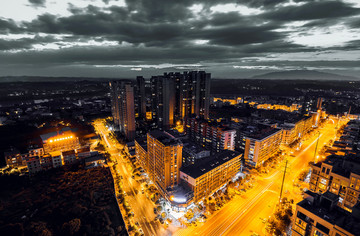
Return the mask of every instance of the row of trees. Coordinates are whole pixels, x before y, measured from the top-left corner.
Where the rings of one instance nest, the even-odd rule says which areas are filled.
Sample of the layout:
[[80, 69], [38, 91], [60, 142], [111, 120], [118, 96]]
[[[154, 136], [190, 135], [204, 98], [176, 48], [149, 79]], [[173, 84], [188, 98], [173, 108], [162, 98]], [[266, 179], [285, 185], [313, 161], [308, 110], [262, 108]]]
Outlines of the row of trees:
[[266, 228], [268, 232], [272, 235], [280, 236], [285, 235], [287, 235], [287, 231], [289, 230], [292, 220], [293, 212], [293, 199], [289, 200], [285, 197], [284, 197], [281, 202], [281, 203], [276, 206], [276, 210], [275, 211], [268, 221], [267, 227]]

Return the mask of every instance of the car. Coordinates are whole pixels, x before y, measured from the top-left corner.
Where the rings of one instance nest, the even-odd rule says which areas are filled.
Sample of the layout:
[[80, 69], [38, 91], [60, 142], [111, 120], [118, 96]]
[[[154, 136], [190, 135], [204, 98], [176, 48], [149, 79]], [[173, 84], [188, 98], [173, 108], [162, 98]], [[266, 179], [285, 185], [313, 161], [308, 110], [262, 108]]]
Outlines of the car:
[[135, 225], [139, 226], [139, 222], [137, 222], [139, 221], [135, 222]]
[[164, 224], [164, 220], [165, 219], [161, 218], [159, 220], [161, 224]]
[[142, 190], [142, 194], [144, 194], [144, 190]]

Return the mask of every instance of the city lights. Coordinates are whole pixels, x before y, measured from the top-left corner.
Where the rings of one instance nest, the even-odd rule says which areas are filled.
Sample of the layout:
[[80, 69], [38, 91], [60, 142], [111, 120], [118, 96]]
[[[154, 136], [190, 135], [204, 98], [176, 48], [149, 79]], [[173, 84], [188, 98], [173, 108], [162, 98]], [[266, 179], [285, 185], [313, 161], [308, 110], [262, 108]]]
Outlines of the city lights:
[[74, 138], [74, 136], [70, 135], [72, 136], [67, 136], [55, 138], [49, 140], [50, 143], [56, 142], [69, 140]]

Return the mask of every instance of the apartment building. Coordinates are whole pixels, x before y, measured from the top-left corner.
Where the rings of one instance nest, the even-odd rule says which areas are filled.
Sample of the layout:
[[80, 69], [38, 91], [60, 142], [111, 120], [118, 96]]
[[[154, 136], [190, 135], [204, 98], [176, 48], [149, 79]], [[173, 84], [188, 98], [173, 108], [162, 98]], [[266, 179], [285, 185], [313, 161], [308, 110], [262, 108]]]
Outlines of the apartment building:
[[135, 155], [136, 159], [142, 167], [148, 174], [149, 172], [149, 167], [147, 149], [147, 138], [136, 138], [135, 141]]
[[180, 169], [182, 165], [182, 148], [183, 146], [180, 140], [163, 131], [157, 130], [152, 130], [147, 135], [147, 167], [150, 178], [157, 186], [160, 191], [166, 197], [166, 189], [176, 186], [179, 182], [180, 178]]
[[351, 212], [351, 208], [359, 201], [360, 191], [360, 160], [359, 156], [351, 155], [343, 156], [331, 155], [326, 158], [326, 160], [311, 165], [312, 172], [310, 180], [309, 189], [315, 192], [323, 193], [328, 191], [339, 196], [338, 206], [342, 208]]
[[267, 127], [269, 128], [259, 130], [255, 133], [246, 136], [245, 140], [245, 144], [244, 157], [246, 163], [251, 166], [255, 167], [264, 163], [268, 159], [280, 150], [280, 146], [282, 139], [282, 130], [277, 128]]
[[209, 115], [210, 93], [210, 84], [211, 74], [200, 71], [190, 71], [192, 72], [177, 73], [172, 72], [157, 76], [153, 76], [150, 78], [151, 90], [151, 105], [153, 125], [156, 128], [165, 130], [174, 126], [178, 122], [182, 122], [184, 118], [193, 114], [203, 118], [208, 119]]
[[134, 87], [131, 82], [123, 81], [113, 81], [109, 83], [110, 87], [111, 101], [111, 108], [114, 121], [116, 126], [125, 137], [129, 140], [133, 140], [135, 137], [135, 112], [134, 91]]
[[68, 150], [70, 151], [65, 151], [61, 153], [62, 158], [65, 165], [67, 165], [75, 163], [77, 160], [77, 159], [76, 155], [75, 150]]
[[38, 156], [34, 156], [29, 158], [26, 160], [26, 162], [28, 169], [30, 175], [34, 174], [38, 172], [42, 171], [41, 163], [40, 162], [40, 158]]
[[238, 152], [229, 150], [225, 150], [210, 157], [208, 157], [203, 160], [197, 162], [193, 165], [190, 165], [184, 168], [180, 172], [180, 177], [183, 183], [187, 185], [193, 192], [193, 201], [197, 202], [213, 193], [230, 181], [241, 169], [241, 159], [242, 155]]
[[15, 167], [26, 166], [26, 159], [31, 158], [37, 156], [42, 156], [44, 153], [44, 149], [40, 147], [41, 148], [28, 148], [25, 152], [21, 153], [19, 150], [15, 149], [11, 149], [8, 151], [4, 152], [4, 155], [6, 163], [9, 166]]
[[292, 231], [292, 236], [306, 236], [310, 235], [323, 236], [327, 235], [332, 236], [352, 236], [359, 235], [360, 229], [360, 208], [359, 204], [355, 205], [352, 210], [352, 213], [346, 211], [338, 206], [339, 196], [328, 191], [321, 195], [307, 190], [304, 195], [304, 199], [296, 205], [295, 213], [293, 218]]
[[211, 122], [204, 119], [193, 117], [186, 117], [185, 120], [184, 129], [186, 133], [192, 141], [209, 150], [213, 152], [219, 152], [223, 150], [235, 150], [235, 144], [236, 130], [222, 125], [215, 122]]

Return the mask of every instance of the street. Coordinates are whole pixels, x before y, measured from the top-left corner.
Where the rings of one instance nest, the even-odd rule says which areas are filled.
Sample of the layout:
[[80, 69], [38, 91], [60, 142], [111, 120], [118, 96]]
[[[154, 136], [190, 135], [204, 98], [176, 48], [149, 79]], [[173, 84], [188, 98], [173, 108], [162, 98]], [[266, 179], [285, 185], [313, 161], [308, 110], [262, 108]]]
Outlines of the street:
[[[132, 168], [129, 162], [120, 151], [124, 146], [120, 144], [116, 140], [109, 137], [110, 132], [101, 120], [99, 120], [94, 122], [94, 126], [97, 132], [101, 135], [103, 140], [106, 145], [104, 145], [106, 149], [109, 153], [112, 159], [116, 159], [116, 171], [123, 177], [122, 182], [122, 187], [126, 195], [125, 199], [131, 207], [131, 211], [134, 212], [134, 216], [131, 220], [135, 223], [138, 222], [140, 227], [145, 235], [162, 235], [167, 233], [166, 229], [157, 221], [155, 221], [155, 216], [153, 209], [155, 206], [153, 202], [149, 199], [141, 191], [142, 186], [138, 181], [132, 178]], [[125, 222], [127, 217], [123, 215]]]
[[[279, 200], [279, 196], [284, 168], [282, 164], [278, 169], [267, 177], [259, 178], [254, 188], [250, 190], [241, 196], [237, 196], [222, 208], [211, 216], [208, 221], [196, 227], [192, 227], [178, 230], [174, 235], [215, 235], [250, 235], [252, 234], [265, 235], [265, 224], [263, 220], [269, 217]], [[293, 180], [307, 167], [309, 162], [313, 161], [316, 143], [319, 135], [314, 135], [304, 142], [300, 150], [294, 152], [293, 156], [288, 158], [289, 162], [284, 184], [283, 197], [293, 198], [295, 202], [299, 201], [301, 197], [300, 193], [295, 194], [291, 194], [293, 187]], [[333, 139], [336, 133], [335, 126], [335, 122], [330, 121], [318, 130], [321, 132], [319, 140], [318, 151], [331, 139]], [[296, 200], [293, 196], [297, 196]]]

